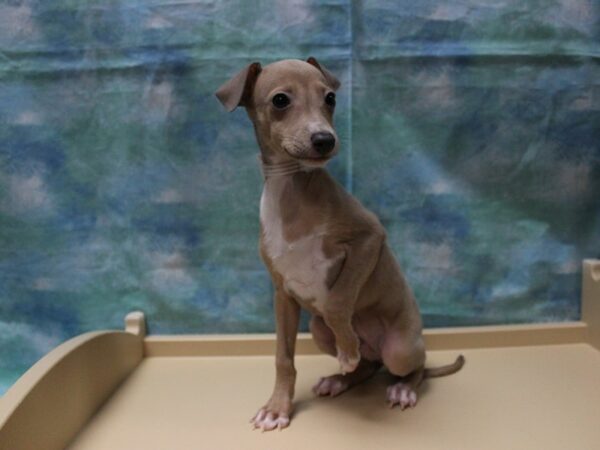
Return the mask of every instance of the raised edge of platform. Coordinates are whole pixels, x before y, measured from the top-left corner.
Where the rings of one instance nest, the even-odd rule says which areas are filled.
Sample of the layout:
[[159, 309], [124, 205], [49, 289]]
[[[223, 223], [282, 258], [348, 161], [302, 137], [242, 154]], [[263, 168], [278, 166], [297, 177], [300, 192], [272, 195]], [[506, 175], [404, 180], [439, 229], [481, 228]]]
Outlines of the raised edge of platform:
[[[456, 349], [568, 344], [586, 342], [587, 326], [583, 321], [518, 325], [508, 325], [428, 329], [424, 331], [427, 350], [447, 350]], [[275, 350], [275, 334], [230, 334], [228, 335], [189, 335], [147, 336], [144, 341], [144, 353], [146, 357], [167, 356], [250, 356], [273, 355]], [[301, 355], [321, 354], [309, 333], [299, 333], [297, 340], [296, 354]]]
[[583, 261], [582, 276], [582, 298], [581, 302], [582, 314], [582, 320], [587, 326], [587, 341], [598, 350], [600, 350], [600, 260], [596, 259], [587, 259]]

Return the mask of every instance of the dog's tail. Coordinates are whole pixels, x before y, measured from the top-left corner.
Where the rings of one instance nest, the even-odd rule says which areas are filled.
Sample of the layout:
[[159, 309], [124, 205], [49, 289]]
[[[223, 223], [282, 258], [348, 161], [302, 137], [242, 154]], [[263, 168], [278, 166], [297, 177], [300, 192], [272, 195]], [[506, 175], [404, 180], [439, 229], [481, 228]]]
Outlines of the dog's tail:
[[455, 373], [459, 371], [463, 366], [465, 362], [465, 357], [461, 354], [457, 358], [454, 363], [448, 365], [432, 368], [426, 368], [424, 371], [424, 379], [429, 378], [440, 377], [450, 375]]

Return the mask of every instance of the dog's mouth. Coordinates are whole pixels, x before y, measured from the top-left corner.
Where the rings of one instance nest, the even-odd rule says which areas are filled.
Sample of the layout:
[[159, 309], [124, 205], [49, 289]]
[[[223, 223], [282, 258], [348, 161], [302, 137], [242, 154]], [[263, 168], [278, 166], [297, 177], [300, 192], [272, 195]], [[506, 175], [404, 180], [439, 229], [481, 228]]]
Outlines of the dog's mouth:
[[332, 158], [337, 152], [333, 151], [326, 155], [298, 155], [291, 152], [285, 147], [283, 147], [286, 154], [295, 160], [310, 166], [321, 166]]
[[298, 159], [306, 161], [311, 161], [315, 162], [326, 161], [330, 159], [331, 157], [331, 155], [327, 155], [325, 156], [321, 156], [311, 157], [313, 156], [302, 157], [298, 158]]

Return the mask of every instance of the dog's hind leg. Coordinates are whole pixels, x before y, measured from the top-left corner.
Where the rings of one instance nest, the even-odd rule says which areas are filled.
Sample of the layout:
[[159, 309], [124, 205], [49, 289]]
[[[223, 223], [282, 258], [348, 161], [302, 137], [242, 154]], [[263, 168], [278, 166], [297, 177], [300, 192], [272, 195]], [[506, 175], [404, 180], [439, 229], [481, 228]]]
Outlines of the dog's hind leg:
[[388, 387], [387, 392], [387, 400], [391, 408], [398, 405], [402, 409], [415, 406], [417, 402], [417, 389], [423, 380], [425, 359], [425, 348], [423, 339], [420, 333], [397, 329], [387, 333], [382, 349], [382, 358], [385, 365], [391, 374], [399, 377], [400, 381]]
[[344, 392], [354, 386], [366, 380], [372, 376], [378, 371], [382, 364], [379, 362], [362, 359], [355, 371], [344, 375], [340, 374], [336, 374], [321, 378], [313, 388], [313, 392], [317, 395], [322, 396], [330, 396], [334, 397]]
[[413, 372], [409, 375], [401, 378], [401, 381], [388, 387], [387, 389], [386, 396], [388, 404], [391, 408], [398, 406], [403, 410], [409, 407], [414, 407], [417, 402], [417, 389], [423, 380], [424, 378], [424, 368], [422, 367]]
[[382, 356], [385, 365], [392, 374], [399, 377], [399, 381], [387, 388], [387, 400], [391, 408], [398, 405], [403, 409], [416, 406], [417, 401], [417, 389], [424, 379], [449, 375], [458, 372], [465, 363], [464, 357], [460, 354], [454, 362], [445, 366], [432, 368], [425, 368], [425, 348], [422, 336], [418, 334], [397, 330], [387, 335], [382, 350]]

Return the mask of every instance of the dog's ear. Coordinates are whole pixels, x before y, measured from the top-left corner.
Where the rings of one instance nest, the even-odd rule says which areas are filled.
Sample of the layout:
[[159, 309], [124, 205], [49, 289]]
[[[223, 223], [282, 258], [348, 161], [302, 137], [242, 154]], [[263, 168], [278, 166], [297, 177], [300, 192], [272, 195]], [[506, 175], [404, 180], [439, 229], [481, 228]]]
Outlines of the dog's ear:
[[312, 65], [318, 69], [322, 73], [332, 89], [335, 91], [339, 88], [340, 84], [339, 80], [330, 72], [322, 67], [317, 61], [314, 57], [309, 57], [306, 62]]
[[262, 69], [260, 63], [255, 62], [250, 64], [228, 81], [221, 86], [215, 93], [217, 97], [229, 112], [233, 111], [238, 106], [248, 106], [254, 87], [257, 78]]

